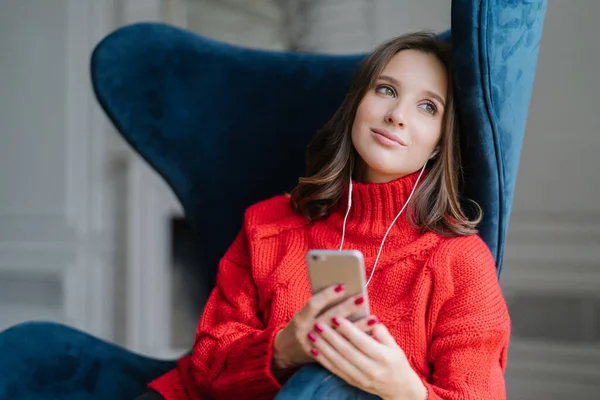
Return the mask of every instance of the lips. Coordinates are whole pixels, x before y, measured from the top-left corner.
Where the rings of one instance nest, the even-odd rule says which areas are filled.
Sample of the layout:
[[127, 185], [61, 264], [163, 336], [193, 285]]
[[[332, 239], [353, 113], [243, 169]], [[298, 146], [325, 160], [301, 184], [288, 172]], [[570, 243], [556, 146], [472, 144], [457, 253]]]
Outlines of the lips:
[[380, 135], [392, 141], [397, 143], [401, 146], [406, 147], [407, 145], [405, 141], [398, 135], [387, 130], [383, 129], [371, 129], [371, 131], [375, 134]]

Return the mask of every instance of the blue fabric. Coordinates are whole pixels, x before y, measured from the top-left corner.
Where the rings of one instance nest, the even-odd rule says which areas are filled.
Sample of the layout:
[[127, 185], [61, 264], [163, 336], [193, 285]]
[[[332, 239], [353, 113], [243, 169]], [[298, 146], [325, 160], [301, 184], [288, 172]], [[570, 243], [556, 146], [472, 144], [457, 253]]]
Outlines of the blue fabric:
[[240, 229], [244, 209], [252, 203], [291, 190], [304, 171], [304, 151], [309, 138], [333, 113], [347, 91], [351, 77], [363, 56], [335, 56], [263, 51], [236, 47], [217, 42], [174, 27], [156, 23], [141, 23], [122, 28], [105, 38], [94, 51], [92, 59], [92, 81], [99, 101], [124, 137], [165, 179], [181, 202], [192, 228], [197, 235], [201, 263], [211, 287], [214, 282], [218, 262]]
[[138, 355], [77, 330], [60, 324], [49, 322], [31, 322], [17, 325], [6, 330], [0, 334], [0, 399], [23, 400], [131, 400], [143, 393], [147, 382], [175, 367], [176, 362], [156, 360]]
[[334, 400], [376, 400], [381, 398], [348, 384], [344, 381], [326, 370], [317, 364], [311, 364], [302, 368], [291, 377], [276, 396], [275, 400], [319, 400], [323, 399]]
[[[304, 171], [304, 148], [311, 135], [329, 119], [347, 91], [352, 75], [365, 55], [316, 55], [246, 49], [222, 43], [159, 23], [141, 23], [120, 28], [102, 40], [94, 50], [90, 64], [93, 88], [102, 107], [127, 142], [164, 178], [179, 199], [198, 238], [202, 271], [210, 285], [214, 282], [218, 261], [240, 228], [244, 208], [255, 202], [291, 189]], [[451, 31], [442, 35], [453, 42], [454, 71], [462, 137], [465, 184], [462, 194], [479, 202], [485, 212], [480, 234], [494, 254], [500, 274], [504, 238], [506, 234], [546, 6], [546, 0], [452, 0]], [[145, 383], [172, 368], [174, 363], [140, 357], [77, 331], [54, 324], [33, 323], [16, 326], [0, 334], [0, 398], [21, 399], [125, 399], [140, 394]]]
[[546, 8], [546, 0], [490, 0], [486, 1], [454, 0], [452, 6], [453, 68], [460, 119], [462, 155], [465, 179], [464, 196], [478, 202], [483, 208], [484, 218], [479, 227], [481, 236], [495, 256], [499, 276], [501, 270], [505, 238], [508, 226], [521, 150], [529, 106]]
[[[132, 353], [114, 345], [67, 326], [51, 322], [31, 322], [17, 325], [0, 334], [0, 399], [21, 400], [132, 400], [146, 391], [145, 383], [175, 367], [175, 362], [155, 360]], [[311, 364], [301, 369], [290, 378], [275, 400], [318, 399], [345, 400], [375, 400], [379, 398], [349, 385], [316, 364]]]
[[[291, 190], [304, 170], [304, 149], [312, 134], [328, 120], [346, 93], [353, 73], [365, 55], [322, 55], [256, 50], [227, 45], [181, 29], [158, 23], [140, 23], [121, 28], [104, 39], [94, 51], [91, 67], [93, 86], [99, 102], [125, 139], [165, 179], [181, 202], [198, 240], [202, 268], [212, 286], [219, 260], [239, 230], [244, 209], [252, 203]], [[464, 195], [478, 202], [484, 210], [484, 220], [480, 226], [481, 236], [493, 252], [500, 274], [504, 241], [508, 224], [546, 5], [546, 0], [479, 1], [455, 0], [452, 4], [452, 30], [441, 35], [454, 42], [455, 80], [462, 135], [465, 180]]]

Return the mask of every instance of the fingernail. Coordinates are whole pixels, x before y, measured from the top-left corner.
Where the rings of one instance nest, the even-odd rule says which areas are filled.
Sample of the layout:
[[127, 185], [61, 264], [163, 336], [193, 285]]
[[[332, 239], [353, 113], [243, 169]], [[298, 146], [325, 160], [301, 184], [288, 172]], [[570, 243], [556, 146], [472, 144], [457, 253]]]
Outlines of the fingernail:
[[337, 317], [333, 317], [332, 320], [331, 320], [334, 325], [339, 326], [340, 326], [340, 323]]
[[379, 322], [378, 318], [376, 316], [372, 317], [367, 323], [370, 327], [371, 326]]
[[307, 335], [308, 339], [312, 342], [316, 342], [317, 338], [314, 333], [310, 332]]
[[319, 332], [317, 333], [322, 333], [323, 331], [323, 329], [319, 323], [316, 323], [314, 326], [315, 331]]
[[315, 356], [315, 357], [319, 355], [319, 353], [317, 349], [313, 348], [312, 347], [310, 351], [313, 356]]
[[335, 289], [334, 289], [336, 293], [338, 293], [342, 292], [345, 288], [346, 287], [342, 284], [340, 284], [336, 286]]
[[361, 296], [362, 297], [358, 297], [355, 301], [355, 304], [358, 305], [363, 304], [364, 300], [365, 299]]

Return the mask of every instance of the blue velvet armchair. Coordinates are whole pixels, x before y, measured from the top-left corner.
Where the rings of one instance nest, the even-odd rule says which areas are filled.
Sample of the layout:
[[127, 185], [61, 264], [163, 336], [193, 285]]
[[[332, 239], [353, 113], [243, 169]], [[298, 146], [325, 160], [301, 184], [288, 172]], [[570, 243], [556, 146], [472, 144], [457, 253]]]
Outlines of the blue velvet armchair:
[[[126, 141], [164, 178], [179, 199], [198, 239], [203, 273], [209, 283], [214, 282], [218, 261], [241, 226], [243, 211], [250, 204], [291, 189], [304, 171], [304, 149], [311, 135], [333, 114], [343, 97], [363, 54], [346, 55], [304, 54], [247, 49], [226, 44], [160, 23], [140, 23], [118, 29], [99, 42], [91, 57], [91, 81], [99, 103]], [[479, 232], [495, 257], [500, 275], [503, 251], [546, 7], [546, 0], [453, 0], [450, 30], [442, 35], [453, 42], [454, 81], [460, 115], [464, 169], [464, 196], [478, 201], [485, 214]], [[147, 382], [174, 367], [176, 362], [145, 358], [66, 326], [44, 322], [28, 322], [0, 332], [0, 399], [131, 399], [142, 392]]]

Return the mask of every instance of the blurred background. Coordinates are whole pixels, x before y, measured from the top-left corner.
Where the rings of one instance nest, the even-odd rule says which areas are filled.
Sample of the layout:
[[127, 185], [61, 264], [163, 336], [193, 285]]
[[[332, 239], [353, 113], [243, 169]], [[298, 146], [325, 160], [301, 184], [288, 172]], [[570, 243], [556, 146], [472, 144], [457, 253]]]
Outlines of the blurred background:
[[[195, 246], [179, 204], [162, 180], [122, 141], [97, 104], [90, 87], [89, 56], [99, 40], [118, 27], [138, 21], [164, 21], [222, 41], [258, 48], [331, 53], [365, 52], [389, 37], [419, 29], [446, 30], [450, 25], [451, 0], [0, 0], [0, 331], [22, 321], [43, 319], [62, 322], [140, 353], [163, 358], [174, 358], [190, 349], [208, 289], [198, 279]], [[514, 327], [507, 374], [509, 399], [598, 399], [600, 387], [600, 213], [597, 166], [600, 139], [599, 84], [600, 46], [596, 33], [600, 2], [593, 0], [549, 0], [516, 191], [501, 283], [510, 307]]]

